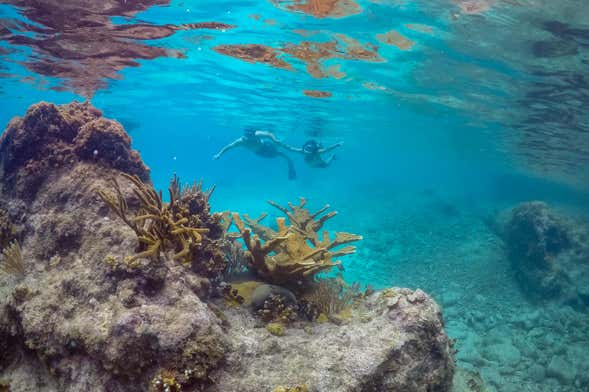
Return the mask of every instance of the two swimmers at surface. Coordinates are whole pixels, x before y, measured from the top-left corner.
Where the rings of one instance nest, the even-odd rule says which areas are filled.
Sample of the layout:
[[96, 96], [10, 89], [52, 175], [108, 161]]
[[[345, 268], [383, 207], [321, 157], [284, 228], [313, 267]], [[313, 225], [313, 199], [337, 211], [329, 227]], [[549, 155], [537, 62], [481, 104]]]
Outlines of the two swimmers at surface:
[[342, 141], [324, 149], [316, 140], [310, 140], [305, 143], [302, 148], [293, 147], [278, 140], [274, 134], [268, 132], [250, 129], [245, 129], [244, 135], [222, 148], [213, 158], [218, 160], [225, 152], [236, 147], [244, 147], [250, 150], [260, 157], [267, 158], [273, 158], [280, 157], [286, 160], [288, 167], [288, 176], [291, 180], [296, 178], [296, 172], [291, 158], [279, 149], [285, 149], [293, 152], [302, 153], [305, 161], [310, 167], [319, 168], [326, 168], [333, 160], [335, 155], [331, 155], [328, 159], [323, 159], [322, 154], [340, 146], [344, 143]]

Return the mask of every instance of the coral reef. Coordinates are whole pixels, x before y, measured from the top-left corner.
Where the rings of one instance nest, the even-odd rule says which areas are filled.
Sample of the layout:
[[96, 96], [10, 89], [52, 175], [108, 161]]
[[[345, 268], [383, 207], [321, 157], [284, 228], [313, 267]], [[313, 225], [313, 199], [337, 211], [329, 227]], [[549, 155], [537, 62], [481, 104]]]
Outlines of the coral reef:
[[[412, 391], [429, 390], [448, 391], [453, 370], [450, 344], [437, 305], [422, 292], [398, 289], [393, 297], [374, 294], [355, 303], [346, 323], [312, 323], [284, 318], [289, 295], [275, 296], [276, 288], [263, 295], [262, 309], [278, 310], [269, 329], [282, 336], [274, 335], [260, 325], [260, 317], [248, 306], [227, 305], [227, 298], [251, 303], [257, 284], [222, 285], [228, 242], [235, 246], [235, 238], [225, 232], [231, 222], [228, 214], [211, 214], [208, 202], [211, 191], [203, 191], [201, 183], [184, 187], [176, 177], [171, 180], [169, 204], [150, 186], [148, 172], [137, 154], [128, 149], [115, 156], [105, 152], [94, 158], [87, 158], [88, 149], [76, 149], [74, 141], [80, 134], [80, 128], [102, 130], [120, 125], [97, 116], [97, 111], [85, 103], [60, 106], [41, 104], [32, 107], [25, 118], [12, 121], [0, 143], [0, 199], [12, 217], [18, 217], [20, 252], [27, 268], [22, 280], [0, 273], [0, 380], [8, 380], [11, 390], [124, 392], [155, 391], [264, 391], [279, 386], [304, 391], [307, 385], [317, 391], [396, 390]], [[302, 204], [285, 209], [291, 222], [279, 218], [277, 230], [260, 225], [259, 237], [251, 234], [237, 214], [237, 224], [252, 249], [245, 252], [250, 266], [256, 265], [251, 255], [268, 246], [277, 254], [258, 261], [259, 274], [271, 281], [299, 279], [312, 286], [314, 275], [338, 264], [334, 257], [352, 252], [353, 247], [338, 248], [360, 237], [345, 233], [317, 235], [320, 228], [335, 213], [309, 213]], [[105, 139], [115, 147], [129, 136], [113, 132], [114, 137], [92, 141], [93, 137], [81, 136], [80, 146], [94, 146]], [[41, 169], [32, 183], [23, 174], [33, 166]], [[158, 261], [129, 255], [134, 249], [146, 256], [159, 254]], [[58, 149], [54, 152], [43, 150], [45, 141]], [[25, 146], [21, 143], [36, 141], [42, 145]], [[140, 235], [150, 240], [138, 242]], [[157, 250], [153, 245], [163, 238]], [[190, 263], [188, 269], [178, 260]], [[109, 150], [109, 143], [99, 147]]]
[[276, 218], [277, 230], [261, 225], [260, 222], [264, 217], [253, 220], [244, 214], [244, 219], [250, 228], [246, 228], [238, 213], [234, 213], [234, 222], [242, 236], [249, 253], [249, 265], [260, 277], [272, 283], [281, 284], [299, 285], [313, 280], [314, 276], [320, 272], [325, 272], [336, 266], [340, 266], [341, 262], [333, 259], [339, 256], [355, 253], [355, 247], [349, 246], [334, 250], [342, 245], [361, 240], [361, 236], [338, 231], [335, 235], [335, 239], [331, 240], [329, 232], [324, 231], [321, 240], [318, 233], [326, 221], [336, 215], [334, 211], [321, 216], [329, 207], [328, 205], [312, 214], [304, 207], [306, 203], [305, 199], [301, 199], [299, 206], [289, 204], [289, 208], [282, 207], [273, 202], [269, 203], [285, 213], [289, 219], [289, 225], [286, 224], [286, 218]]
[[534, 299], [541, 300], [560, 300], [577, 307], [589, 307], [589, 243], [589, 227], [586, 222], [575, 220], [551, 208], [545, 202], [533, 201], [520, 204], [499, 218], [498, 229], [506, 245], [507, 253], [521, 288]]

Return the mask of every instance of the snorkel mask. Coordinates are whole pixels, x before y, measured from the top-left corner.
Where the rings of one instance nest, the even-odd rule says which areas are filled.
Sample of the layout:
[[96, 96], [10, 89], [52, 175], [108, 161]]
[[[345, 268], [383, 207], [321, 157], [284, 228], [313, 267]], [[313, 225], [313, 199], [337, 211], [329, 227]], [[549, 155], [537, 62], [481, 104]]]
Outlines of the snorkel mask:
[[303, 151], [306, 153], [314, 153], [318, 151], [321, 145], [314, 140], [308, 140], [303, 146]]

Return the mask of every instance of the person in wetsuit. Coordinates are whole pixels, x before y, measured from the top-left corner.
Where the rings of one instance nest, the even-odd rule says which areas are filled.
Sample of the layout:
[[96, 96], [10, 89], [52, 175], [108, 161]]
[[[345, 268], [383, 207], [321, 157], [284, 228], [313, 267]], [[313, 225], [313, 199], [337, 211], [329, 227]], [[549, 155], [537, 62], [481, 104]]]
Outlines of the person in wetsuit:
[[325, 159], [320, 155], [343, 145], [343, 142], [339, 142], [329, 147], [325, 148], [318, 142], [312, 138], [303, 144], [302, 148], [297, 148], [287, 147], [292, 151], [301, 153], [304, 155], [304, 159], [308, 166], [315, 168], [324, 168], [328, 167], [335, 158], [335, 155], [332, 155]]
[[263, 131], [255, 130], [249, 128], [244, 131], [244, 135], [224, 147], [214, 156], [214, 159], [218, 159], [229, 150], [240, 146], [249, 149], [257, 155], [264, 158], [270, 158], [281, 157], [286, 160], [288, 167], [288, 177], [291, 181], [296, 178], [296, 172], [292, 160], [283, 152], [278, 149], [281, 148], [291, 149], [293, 148], [279, 141], [273, 133]]

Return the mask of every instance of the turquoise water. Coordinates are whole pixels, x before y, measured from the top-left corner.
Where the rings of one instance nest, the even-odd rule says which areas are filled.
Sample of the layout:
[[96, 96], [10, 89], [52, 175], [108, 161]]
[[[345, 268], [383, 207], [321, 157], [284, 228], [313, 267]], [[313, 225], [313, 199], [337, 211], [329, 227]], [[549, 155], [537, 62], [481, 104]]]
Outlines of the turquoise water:
[[[449, 335], [458, 339], [458, 365], [479, 371], [492, 391], [589, 391], [586, 362], [589, 345], [586, 313], [528, 301], [517, 286], [502, 242], [485, 221], [490, 215], [523, 201], [542, 200], [583, 217], [589, 209], [589, 5], [582, 0], [367, 1], [310, 1], [308, 8], [291, 9], [306, 2], [268, 1], [107, 1], [100, 7], [77, 2], [11, 0], [0, 3], [0, 123], [4, 124], [40, 100], [62, 103], [85, 99], [124, 125], [151, 171], [155, 188], [165, 189], [174, 172], [185, 180], [202, 178], [207, 185], [216, 184], [212, 208], [258, 214], [269, 209], [267, 199], [285, 203], [304, 195], [315, 209], [328, 203], [340, 213], [329, 227], [365, 235], [357, 253], [345, 259], [345, 279], [381, 288], [393, 285], [424, 289], [443, 305]], [[298, 178], [289, 181], [283, 160], [261, 158], [244, 149], [234, 149], [216, 161], [212, 156], [249, 126], [272, 132], [283, 142], [299, 147], [311, 137], [326, 145], [344, 141], [331, 166], [323, 169], [308, 168], [300, 156], [293, 155]], [[274, 57], [242, 59], [221, 50], [247, 44], [263, 45]], [[571, 377], [547, 370], [555, 357], [566, 359], [577, 373]], [[526, 315], [550, 334], [543, 340], [529, 334]], [[323, 91], [328, 97], [307, 96], [304, 91]], [[223, 25], [189, 25], [212, 21]]]

